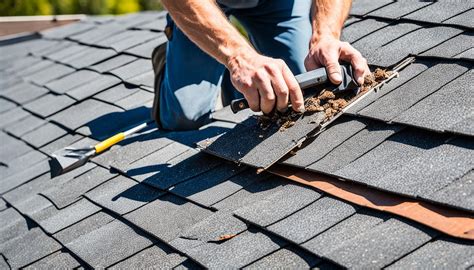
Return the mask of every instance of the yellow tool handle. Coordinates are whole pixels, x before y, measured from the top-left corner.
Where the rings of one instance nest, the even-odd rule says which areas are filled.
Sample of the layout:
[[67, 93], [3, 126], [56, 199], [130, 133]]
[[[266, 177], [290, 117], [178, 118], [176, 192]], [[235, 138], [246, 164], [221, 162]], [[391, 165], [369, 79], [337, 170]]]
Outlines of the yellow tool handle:
[[94, 147], [96, 152], [96, 154], [98, 154], [106, 150], [110, 147], [121, 141], [125, 138], [126, 134], [122, 132], [115, 135], [99, 143]]

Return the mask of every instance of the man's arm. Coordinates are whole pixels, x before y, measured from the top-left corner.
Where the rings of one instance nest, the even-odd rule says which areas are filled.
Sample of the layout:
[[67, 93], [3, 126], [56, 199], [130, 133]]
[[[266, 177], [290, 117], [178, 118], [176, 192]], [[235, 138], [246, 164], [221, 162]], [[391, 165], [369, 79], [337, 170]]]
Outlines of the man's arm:
[[340, 41], [341, 31], [348, 14], [351, 7], [351, 0], [314, 0], [315, 2], [313, 13], [313, 23], [312, 21], [313, 32], [311, 40], [309, 53], [305, 60], [305, 66], [307, 70], [312, 70], [323, 66], [327, 68], [329, 75], [331, 81], [337, 84], [341, 82], [341, 69], [339, 64], [339, 60], [351, 63], [354, 69], [354, 76], [359, 84], [363, 84], [364, 80], [364, 76], [370, 72], [365, 58], [355, 49], [349, 43]]
[[214, 0], [162, 0], [162, 2], [177, 25], [187, 36], [191, 40], [204, 51], [226, 66], [230, 71], [232, 83], [245, 97], [253, 111], [261, 111], [268, 114], [276, 107], [280, 112], [287, 109], [289, 100], [291, 100], [295, 111], [304, 111], [303, 96], [298, 84], [292, 73], [283, 60], [266, 57], [257, 53], [248, 42], [228, 21], [217, 5]]

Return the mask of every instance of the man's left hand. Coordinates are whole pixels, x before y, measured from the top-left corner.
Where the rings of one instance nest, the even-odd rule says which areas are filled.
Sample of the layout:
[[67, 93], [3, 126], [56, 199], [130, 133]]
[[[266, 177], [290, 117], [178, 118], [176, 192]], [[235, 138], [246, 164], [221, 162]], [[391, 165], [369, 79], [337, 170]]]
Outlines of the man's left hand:
[[370, 73], [369, 68], [367, 64], [367, 60], [363, 57], [359, 51], [354, 48], [347, 42], [343, 42], [336, 38], [331, 36], [326, 36], [319, 38], [313, 38], [310, 43], [310, 49], [304, 63], [307, 71], [322, 67], [326, 67], [331, 82], [335, 84], [340, 84], [342, 81], [341, 67], [340, 66], [339, 61], [343, 61], [351, 64], [353, 68], [356, 80], [361, 86], [364, 82], [364, 77]]

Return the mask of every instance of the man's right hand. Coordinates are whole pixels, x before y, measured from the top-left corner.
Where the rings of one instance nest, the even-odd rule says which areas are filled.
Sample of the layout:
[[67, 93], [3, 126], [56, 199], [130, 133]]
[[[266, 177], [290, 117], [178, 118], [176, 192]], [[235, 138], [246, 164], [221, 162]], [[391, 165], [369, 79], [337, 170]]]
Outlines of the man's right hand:
[[252, 52], [242, 53], [229, 59], [227, 66], [230, 72], [232, 84], [242, 93], [248, 102], [251, 109], [256, 112], [261, 111], [266, 114], [272, 112], [274, 108], [281, 112], [287, 111], [289, 101], [291, 101], [293, 110], [300, 112], [304, 112], [304, 102], [302, 92], [294, 76], [291, 71], [283, 60], [268, 57], [258, 54], [257, 52], [251, 51]]

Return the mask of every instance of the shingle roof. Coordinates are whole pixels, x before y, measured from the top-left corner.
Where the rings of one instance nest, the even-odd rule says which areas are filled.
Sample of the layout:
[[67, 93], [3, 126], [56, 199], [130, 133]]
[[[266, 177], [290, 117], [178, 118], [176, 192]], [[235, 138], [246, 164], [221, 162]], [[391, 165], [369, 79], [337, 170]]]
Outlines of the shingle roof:
[[[0, 47], [2, 53], [0, 91], [0, 173], [0, 268], [35, 267], [102, 267], [133, 268], [158, 267], [215, 268], [244, 267], [250, 268], [369, 267], [437, 267], [465, 268], [474, 266], [472, 241], [456, 239], [404, 218], [352, 204], [311, 188], [265, 172], [258, 174], [251, 167], [241, 166], [196, 150], [196, 143], [223, 133], [249, 117], [248, 111], [234, 115], [226, 108], [213, 114], [215, 122], [196, 131], [166, 132], [153, 128], [123, 142], [74, 171], [51, 180], [47, 160], [51, 152], [66, 146], [86, 146], [149, 118], [152, 99], [153, 75], [150, 57], [153, 49], [164, 42], [164, 13], [149, 12], [103, 19], [95, 18], [42, 32], [41, 38]], [[364, 53], [371, 65], [391, 66], [411, 55], [417, 56], [415, 62], [400, 72], [399, 77], [369, 96], [293, 155], [279, 162], [287, 165], [344, 179], [382, 190], [460, 209], [472, 214], [474, 210], [472, 175], [473, 163], [472, 58], [472, 26], [468, 23], [473, 4], [466, 2], [373, 1], [355, 0], [343, 37]], [[228, 135], [229, 141], [215, 151], [223, 156], [230, 145], [235, 150], [226, 156], [230, 160], [242, 147], [242, 138], [238, 136], [238, 144]], [[228, 133], [246, 134], [256, 122], [251, 117]], [[259, 145], [260, 152], [287, 146], [275, 142], [285, 139], [281, 135], [267, 145]], [[312, 130], [304, 123], [299, 123], [301, 129]], [[252, 164], [259, 160], [248, 158], [247, 163]]]

